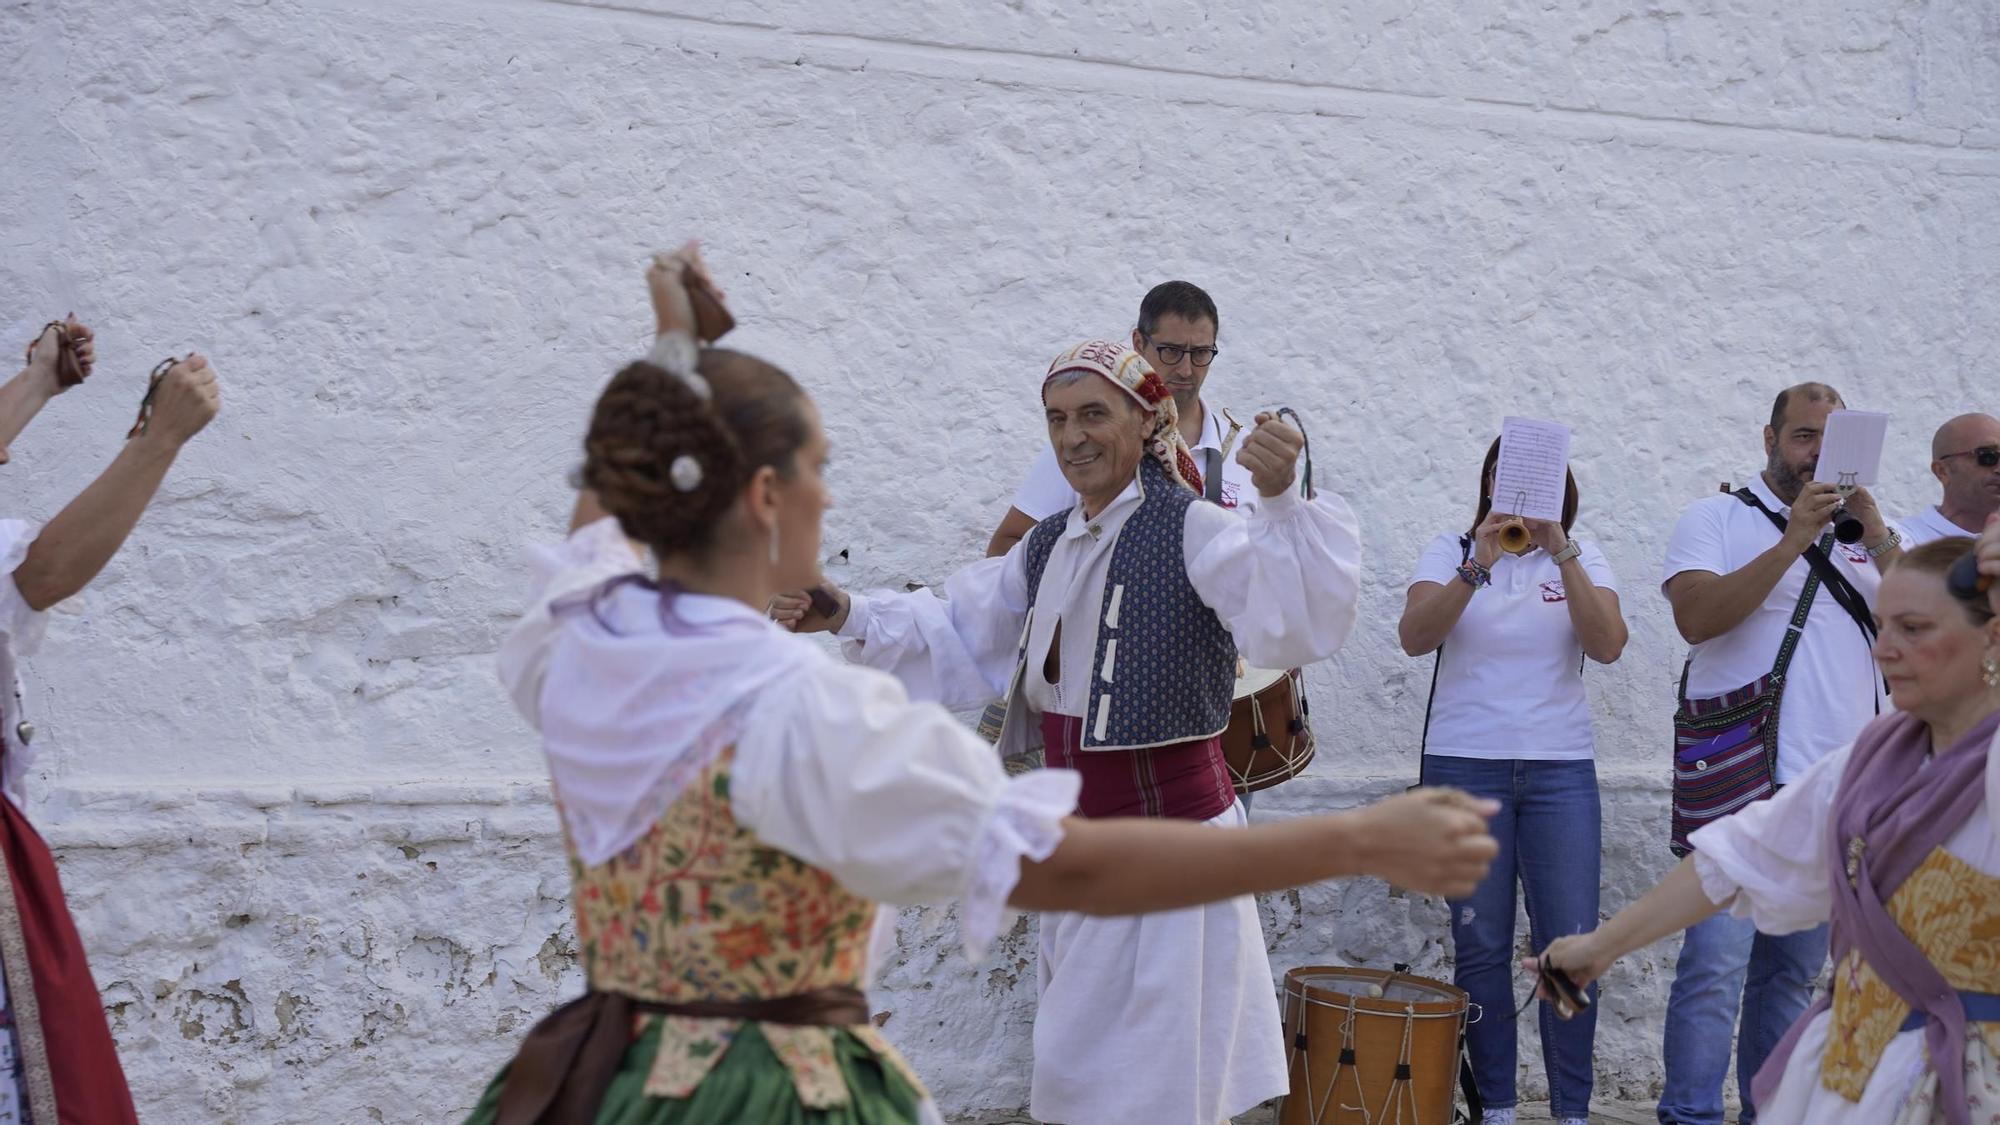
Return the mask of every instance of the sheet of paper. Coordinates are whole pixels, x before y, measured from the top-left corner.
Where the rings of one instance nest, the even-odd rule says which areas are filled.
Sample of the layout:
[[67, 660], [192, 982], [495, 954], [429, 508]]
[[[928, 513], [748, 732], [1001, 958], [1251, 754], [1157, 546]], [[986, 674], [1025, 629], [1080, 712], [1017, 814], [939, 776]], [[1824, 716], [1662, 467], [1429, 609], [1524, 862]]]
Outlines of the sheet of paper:
[[1567, 468], [1572, 431], [1563, 424], [1521, 417], [1504, 417], [1493, 491], [1493, 511], [1558, 522], [1562, 516]]
[[1815, 481], [1872, 488], [1877, 482], [1890, 414], [1849, 410], [1836, 410], [1829, 413], [1823, 435], [1820, 455], [1814, 475]]

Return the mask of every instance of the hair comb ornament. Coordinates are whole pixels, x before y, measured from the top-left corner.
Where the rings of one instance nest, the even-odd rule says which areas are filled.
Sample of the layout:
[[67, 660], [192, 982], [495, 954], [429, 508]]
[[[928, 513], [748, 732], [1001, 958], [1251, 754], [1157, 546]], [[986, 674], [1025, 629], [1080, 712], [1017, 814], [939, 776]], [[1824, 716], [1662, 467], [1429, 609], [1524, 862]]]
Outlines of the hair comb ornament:
[[684, 493], [694, 492], [701, 484], [705, 476], [700, 462], [692, 455], [683, 453], [674, 458], [669, 467], [669, 479], [677, 491]]

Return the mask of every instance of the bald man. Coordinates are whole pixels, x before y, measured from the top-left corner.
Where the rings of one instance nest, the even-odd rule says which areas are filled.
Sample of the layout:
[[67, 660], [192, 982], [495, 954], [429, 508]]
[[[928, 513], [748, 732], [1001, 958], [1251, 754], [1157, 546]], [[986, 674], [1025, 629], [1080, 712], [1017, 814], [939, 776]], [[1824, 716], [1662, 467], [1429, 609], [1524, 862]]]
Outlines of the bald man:
[[1973, 412], [1953, 418], [1940, 427], [1933, 438], [1931, 471], [1943, 488], [1941, 502], [1901, 521], [1906, 548], [1941, 538], [1953, 536], [1977, 536], [1984, 530], [1987, 518], [2000, 509], [2000, 418]]

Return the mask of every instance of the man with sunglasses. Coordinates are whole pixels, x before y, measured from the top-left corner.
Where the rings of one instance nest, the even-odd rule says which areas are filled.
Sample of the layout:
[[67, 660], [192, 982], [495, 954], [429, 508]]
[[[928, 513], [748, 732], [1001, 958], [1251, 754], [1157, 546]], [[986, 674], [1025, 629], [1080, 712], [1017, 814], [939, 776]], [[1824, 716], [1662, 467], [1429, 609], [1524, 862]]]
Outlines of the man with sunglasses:
[[[1130, 343], [1162, 377], [1175, 400], [1180, 430], [1205, 481], [1206, 498], [1225, 507], [1247, 512], [1256, 505], [1257, 490], [1251, 486], [1249, 472], [1230, 455], [1239, 429], [1235, 421], [1203, 400], [1201, 393], [1216, 356], [1219, 321], [1214, 300], [1193, 283], [1177, 280], [1158, 284], [1143, 298]], [[1051, 447], [1046, 442], [1014, 498], [1012, 506], [988, 543], [987, 556], [1003, 555], [1043, 518], [1076, 505], [1078, 496], [1065, 479]]]
[[1911, 547], [1949, 536], [1977, 536], [1985, 527], [1988, 517], [2000, 510], [2000, 420], [1986, 414], [1974, 413], [1957, 416], [1943, 424], [1933, 437], [1931, 470], [1942, 486], [1942, 502], [1904, 520], [1901, 526], [1906, 546]]

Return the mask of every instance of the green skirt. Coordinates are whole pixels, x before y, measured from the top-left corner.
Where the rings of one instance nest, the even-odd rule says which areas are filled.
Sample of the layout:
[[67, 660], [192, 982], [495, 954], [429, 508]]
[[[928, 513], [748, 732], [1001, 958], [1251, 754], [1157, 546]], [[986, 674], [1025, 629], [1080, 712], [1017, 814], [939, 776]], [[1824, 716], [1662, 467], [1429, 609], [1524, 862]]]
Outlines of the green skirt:
[[[885, 1067], [861, 1041], [841, 1030], [834, 1031], [835, 1056], [852, 1098], [848, 1106], [816, 1110], [801, 1105], [791, 1075], [755, 1024], [745, 1024], [690, 1098], [663, 1098], [646, 1095], [642, 1089], [658, 1048], [661, 1023], [653, 1020], [630, 1046], [605, 1095], [594, 1125], [897, 1125], [914, 1125], [922, 1098], [898, 1073]], [[489, 1125], [495, 1120], [506, 1069], [501, 1070], [466, 1120], [466, 1125]]]

